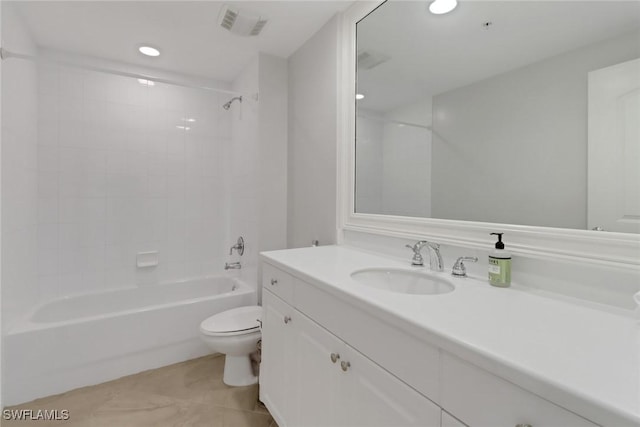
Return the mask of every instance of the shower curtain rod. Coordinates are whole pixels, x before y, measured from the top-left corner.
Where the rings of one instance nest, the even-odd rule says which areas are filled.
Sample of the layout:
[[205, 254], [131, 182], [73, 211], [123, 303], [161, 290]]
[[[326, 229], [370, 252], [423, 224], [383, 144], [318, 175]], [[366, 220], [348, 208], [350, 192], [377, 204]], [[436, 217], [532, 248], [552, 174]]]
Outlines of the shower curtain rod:
[[384, 123], [389, 123], [407, 126], [420, 128], [432, 131], [432, 127], [430, 126], [413, 123], [395, 120], [391, 119], [387, 119], [366, 114], [359, 113], [358, 116], [359, 117], [367, 119]]
[[51, 63], [68, 67], [93, 71], [121, 76], [147, 80], [155, 82], [195, 89], [199, 89], [234, 95], [241, 95], [241, 93], [207, 86], [202, 86], [185, 83], [176, 82], [168, 79], [160, 78], [148, 75], [121, 71], [105, 68], [79, 64], [71, 62], [47, 58], [40, 58], [34, 55], [30, 55], [12, 52], [4, 48], [0, 48], [0, 59], [4, 60], [12, 58], [27, 60], [31, 60], [35, 62], [42, 62]]

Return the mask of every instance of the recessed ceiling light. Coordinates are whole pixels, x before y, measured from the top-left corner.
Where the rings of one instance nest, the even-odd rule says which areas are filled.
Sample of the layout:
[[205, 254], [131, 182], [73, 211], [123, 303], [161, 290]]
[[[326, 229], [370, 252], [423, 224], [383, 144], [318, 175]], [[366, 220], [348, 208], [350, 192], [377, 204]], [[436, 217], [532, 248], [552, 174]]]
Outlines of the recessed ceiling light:
[[429, 6], [429, 11], [434, 14], [445, 14], [451, 11], [456, 8], [457, 4], [457, 0], [434, 0]]
[[182, 126], [178, 125], [176, 127], [177, 129], [186, 130], [186, 131], [190, 130], [190, 127], [186, 126]]
[[192, 123], [192, 122], [196, 122], [196, 119], [194, 118], [183, 118], [184, 121]]
[[355, 95], [356, 100], [360, 100], [364, 98], [365, 97], [364, 94], [362, 94], [358, 93], [357, 95], [356, 93], [356, 97]]
[[155, 84], [156, 83], [150, 80], [144, 79], [138, 79], [138, 81], [141, 85], [150, 86], [154, 86]]
[[142, 46], [138, 48], [139, 52], [147, 56], [156, 57], [160, 55], [160, 51], [157, 49], [153, 47], [147, 46]]

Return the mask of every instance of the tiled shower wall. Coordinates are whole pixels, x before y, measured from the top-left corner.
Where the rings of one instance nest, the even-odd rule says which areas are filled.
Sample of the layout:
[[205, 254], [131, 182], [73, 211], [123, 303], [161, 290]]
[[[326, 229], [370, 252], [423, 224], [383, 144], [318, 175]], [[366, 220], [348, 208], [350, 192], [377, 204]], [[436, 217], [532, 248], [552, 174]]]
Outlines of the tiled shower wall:
[[[38, 278], [42, 300], [73, 293], [136, 285], [149, 285], [222, 272], [228, 244], [225, 178], [227, 163], [223, 160], [231, 139], [230, 114], [220, 107], [231, 95], [158, 83], [150, 86], [133, 78], [55, 66], [39, 68], [38, 177]], [[159, 251], [159, 266], [151, 268], [136, 268], [136, 253]]]
[[[36, 179], [37, 157], [37, 133], [34, 121], [37, 111], [37, 70], [35, 64], [29, 61], [9, 59], [2, 62], [2, 187], [1, 191], [2, 201], [2, 328], [7, 329], [13, 320], [30, 307], [38, 298], [37, 276], [34, 267], [37, 262], [37, 186]], [[22, 25], [19, 15], [15, 13], [14, 6], [6, 2], [1, 5], [2, 9], [2, 34], [3, 48], [29, 54], [35, 53], [36, 47]]]

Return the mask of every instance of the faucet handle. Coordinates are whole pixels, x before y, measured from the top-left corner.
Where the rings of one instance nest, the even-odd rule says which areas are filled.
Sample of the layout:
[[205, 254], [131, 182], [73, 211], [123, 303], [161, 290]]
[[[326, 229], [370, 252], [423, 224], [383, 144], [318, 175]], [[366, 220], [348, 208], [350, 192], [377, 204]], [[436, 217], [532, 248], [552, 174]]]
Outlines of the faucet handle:
[[415, 266], [423, 266], [424, 264], [424, 260], [421, 254], [421, 249], [429, 242], [423, 241], [418, 241], [416, 244], [412, 245], [408, 244], [404, 246], [412, 250], [414, 254], [412, 260], [412, 265]]
[[467, 276], [466, 271], [466, 266], [464, 265], [464, 261], [477, 262], [479, 258], [475, 257], [459, 257], [456, 261], [453, 267], [452, 271], [452, 275], [458, 277], [465, 277]]
[[229, 255], [232, 255], [234, 248], [238, 253], [241, 257], [244, 253], [245, 246], [244, 242], [244, 240], [242, 236], [241, 235], [237, 240], [236, 244], [235, 244], [230, 248]]
[[417, 242], [413, 245], [408, 245], [410, 244], [405, 245], [406, 247], [411, 249], [415, 252], [419, 253], [424, 246], [426, 245], [430, 245], [430, 243], [424, 240], [422, 240]]

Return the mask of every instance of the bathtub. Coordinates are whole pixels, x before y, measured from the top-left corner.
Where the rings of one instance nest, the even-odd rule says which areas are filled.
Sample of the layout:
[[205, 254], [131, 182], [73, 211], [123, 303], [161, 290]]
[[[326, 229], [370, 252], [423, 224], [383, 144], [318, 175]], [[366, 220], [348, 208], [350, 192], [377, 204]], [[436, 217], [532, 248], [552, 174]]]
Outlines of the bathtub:
[[57, 299], [37, 307], [22, 321], [11, 328], [3, 341], [3, 400], [5, 405], [11, 405], [80, 387], [99, 383], [131, 374], [208, 354], [212, 351], [199, 339], [199, 322], [212, 315], [235, 307], [257, 304], [257, 294], [254, 288], [237, 279], [226, 277], [212, 277], [170, 284], [121, 289]]

